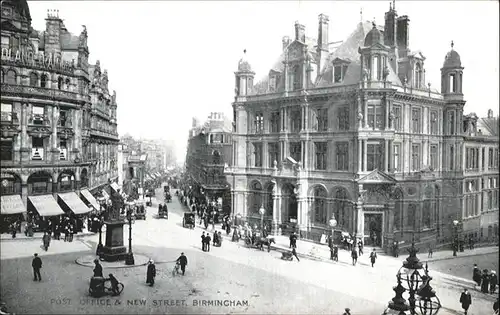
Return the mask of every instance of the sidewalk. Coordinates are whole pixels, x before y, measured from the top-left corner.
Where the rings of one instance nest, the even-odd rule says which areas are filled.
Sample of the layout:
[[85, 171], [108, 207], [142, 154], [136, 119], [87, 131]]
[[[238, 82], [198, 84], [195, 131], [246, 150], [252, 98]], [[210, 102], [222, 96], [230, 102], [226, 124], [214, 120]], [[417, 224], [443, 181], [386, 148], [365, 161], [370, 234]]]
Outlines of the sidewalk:
[[[44, 233], [42, 232], [35, 232], [32, 238], [27, 236], [23, 233], [18, 233], [16, 234], [16, 238], [12, 238], [12, 235], [9, 233], [4, 233], [0, 235], [0, 241], [4, 242], [5, 241], [26, 241], [36, 239], [42, 239]], [[89, 232], [87, 231], [83, 231], [85, 232], [80, 232], [76, 234], [74, 234], [73, 238], [78, 238], [92, 235], [96, 235], [96, 233]], [[61, 234], [61, 240], [65, 239], [64, 238], [64, 234]], [[103, 232], [105, 232], [105, 229], [103, 229]]]
[[[432, 258], [428, 258], [426, 252], [420, 252], [419, 255], [427, 262], [451, 259], [459, 257], [464, 257], [475, 256], [493, 253], [500, 251], [498, 247], [493, 246], [491, 247], [482, 247], [471, 250], [467, 250], [463, 252], [458, 252], [456, 257], [452, 256], [452, 251], [448, 250], [434, 252]], [[298, 255], [312, 259], [321, 260], [329, 260], [330, 256], [330, 251], [327, 245], [319, 244], [299, 239], [297, 242], [297, 248], [296, 250]], [[292, 251], [289, 247], [289, 238], [286, 236], [272, 236], [276, 239], [276, 244], [270, 247], [276, 250], [281, 250]], [[407, 256], [407, 252], [401, 252], [399, 257], [393, 257], [377, 250], [377, 255], [380, 256], [399, 261]], [[342, 252], [348, 252], [343, 249], [339, 248], [339, 261], [346, 260], [342, 262], [351, 263], [350, 252], [348, 255], [340, 254]], [[372, 251], [372, 247], [364, 247], [364, 255], [368, 255]]]

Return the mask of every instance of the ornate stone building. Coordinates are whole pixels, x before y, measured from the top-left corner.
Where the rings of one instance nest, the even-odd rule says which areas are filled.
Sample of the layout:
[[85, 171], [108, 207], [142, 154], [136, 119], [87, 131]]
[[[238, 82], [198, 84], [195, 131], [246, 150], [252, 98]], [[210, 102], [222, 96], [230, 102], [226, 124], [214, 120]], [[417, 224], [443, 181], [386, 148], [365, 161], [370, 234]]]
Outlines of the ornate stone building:
[[190, 181], [191, 188], [195, 197], [206, 199], [207, 202], [220, 201], [223, 211], [230, 214], [231, 208], [231, 196], [228, 182], [224, 173], [225, 168], [231, 166], [232, 160], [232, 122], [225, 117], [223, 113], [216, 112], [212, 112], [203, 125], [199, 125], [197, 121], [193, 118], [193, 124], [189, 134], [186, 158], [186, 173]]
[[2, 214], [25, 212], [27, 207], [35, 210], [42, 216], [61, 214], [65, 203], [75, 213], [85, 212], [78, 196], [80, 192], [87, 204], [96, 206], [95, 200], [89, 192], [102, 187], [117, 178], [116, 161], [118, 139], [116, 120], [116, 93], [109, 95], [107, 72], [100, 73], [99, 62], [94, 66], [88, 64], [89, 50], [87, 44], [87, 33], [85, 26], [78, 37], [68, 31], [56, 12], [50, 11], [46, 19], [46, 30], [40, 32], [33, 29], [28, 4], [24, 1], [12, 1], [6, 0], [2, 2], [1, 29], [1, 178]]
[[[446, 54], [441, 72], [441, 92], [435, 90], [425, 78], [425, 57], [422, 52], [410, 50], [409, 40], [409, 16], [400, 16], [392, 6], [385, 15], [385, 26], [379, 26], [371, 22], [360, 22], [348, 38], [332, 47], [328, 32], [329, 16], [320, 14], [317, 39], [307, 38], [304, 26], [296, 21], [294, 38], [283, 37], [283, 51], [276, 63], [263, 78], [254, 84], [255, 74], [245, 56], [240, 60], [236, 73], [234, 109], [235, 131], [233, 137], [233, 167], [227, 170], [233, 196], [233, 215], [239, 214], [248, 220], [258, 219], [260, 206], [266, 209], [265, 217], [271, 224], [274, 233], [285, 233], [297, 229], [302, 237], [318, 241], [333, 231], [328, 222], [333, 215], [338, 223], [335, 229], [349, 232], [363, 239], [365, 243], [388, 248], [396, 241], [408, 244], [412, 237], [419, 243], [449, 243], [453, 237], [453, 220], [459, 220], [462, 233], [479, 233], [481, 224], [486, 218], [481, 214], [484, 208], [475, 208], [473, 214], [465, 213], [464, 184], [469, 173], [465, 168], [466, 149], [473, 143], [487, 153], [491, 149], [497, 161], [488, 176], [498, 176], [498, 133], [487, 138], [465, 133], [463, 112], [465, 101], [461, 86], [464, 73], [459, 54], [453, 48]], [[498, 196], [498, 186], [484, 186], [494, 195]], [[470, 173], [479, 183], [479, 173]], [[495, 212], [498, 221], [498, 200]]]

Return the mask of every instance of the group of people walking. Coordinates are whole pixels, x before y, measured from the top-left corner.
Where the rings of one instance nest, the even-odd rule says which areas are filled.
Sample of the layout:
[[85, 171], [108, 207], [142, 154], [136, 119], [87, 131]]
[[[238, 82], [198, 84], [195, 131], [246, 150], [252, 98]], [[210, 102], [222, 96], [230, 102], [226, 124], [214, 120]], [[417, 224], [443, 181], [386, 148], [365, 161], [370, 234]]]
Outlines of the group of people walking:
[[473, 273], [473, 280], [477, 285], [480, 289], [482, 293], [491, 294], [496, 294], [496, 287], [498, 283], [498, 278], [495, 270], [488, 271], [488, 269], [483, 269], [482, 273], [476, 264], [474, 264]]

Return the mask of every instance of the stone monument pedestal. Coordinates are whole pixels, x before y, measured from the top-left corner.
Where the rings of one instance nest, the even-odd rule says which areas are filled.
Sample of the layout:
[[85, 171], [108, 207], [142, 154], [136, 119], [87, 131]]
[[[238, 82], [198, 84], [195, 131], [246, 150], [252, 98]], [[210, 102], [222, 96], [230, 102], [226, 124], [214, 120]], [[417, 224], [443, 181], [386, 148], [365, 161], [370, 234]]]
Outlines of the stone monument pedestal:
[[124, 221], [105, 221], [106, 227], [106, 237], [105, 244], [102, 248], [100, 255], [101, 258], [108, 262], [124, 260], [127, 252], [126, 246], [124, 246], [123, 233], [123, 227], [125, 223]]

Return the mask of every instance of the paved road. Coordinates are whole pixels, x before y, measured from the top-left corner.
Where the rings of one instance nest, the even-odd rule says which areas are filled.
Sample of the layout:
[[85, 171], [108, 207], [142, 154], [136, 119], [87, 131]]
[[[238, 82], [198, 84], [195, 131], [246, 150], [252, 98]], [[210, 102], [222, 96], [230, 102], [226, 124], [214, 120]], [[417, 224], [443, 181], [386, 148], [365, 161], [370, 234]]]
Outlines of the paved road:
[[[374, 269], [364, 260], [356, 267], [346, 263], [334, 264], [303, 259], [299, 262], [289, 262], [279, 259], [280, 254], [276, 252], [263, 252], [230, 242], [226, 237], [222, 248], [213, 248], [208, 254], [201, 251], [200, 227], [193, 230], [182, 228], [182, 208], [174, 196], [173, 202], [168, 204], [170, 215], [169, 220], [156, 218], [157, 202], [153, 201], [153, 208], [149, 208], [147, 220], [137, 221], [133, 226], [133, 237], [134, 251], [152, 257], [158, 264], [159, 274], [156, 288], [145, 287], [145, 267], [112, 271], [127, 285], [123, 296], [117, 299], [125, 303], [127, 299], [146, 299], [146, 306], [110, 307], [80, 305], [80, 299], [86, 297], [87, 283], [91, 270], [74, 264], [74, 259], [91, 251], [82, 251], [65, 255], [46, 255], [42, 253], [45, 266], [43, 272], [50, 278], [40, 283], [32, 283], [29, 258], [2, 261], [2, 295], [17, 313], [47, 312], [64, 313], [68, 312], [107, 313], [209, 313], [268, 313], [272, 311], [279, 313], [320, 313], [341, 314], [344, 307], [350, 307], [354, 314], [381, 314], [386, 304], [395, 294], [391, 289], [395, 284], [396, 267], [389, 263], [377, 263]], [[442, 276], [435, 271], [433, 285], [445, 308], [439, 314], [461, 314], [458, 299], [462, 284], [453, 279]], [[192, 299], [227, 299], [248, 300], [248, 306], [234, 307], [193, 307]], [[182, 250], [189, 258], [188, 274], [184, 277], [172, 278], [169, 273], [173, 265], [167, 262], [176, 259]], [[468, 314], [490, 314], [492, 297], [486, 297], [472, 291], [474, 302]], [[162, 298], [183, 299], [188, 300], [189, 307], [173, 308], [153, 307], [154, 300]], [[50, 296], [70, 299], [78, 305], [73, 312], [68, 306], [54, 303], [38, 294], [42, 290]], [[94, 250], [97, 243], [97, 236], [90, 236], [82, 244]], [[18, 292], [25, 292], [23, 300], [18, 299]], [[125, 232], [128, 239], [128, 228]]]

